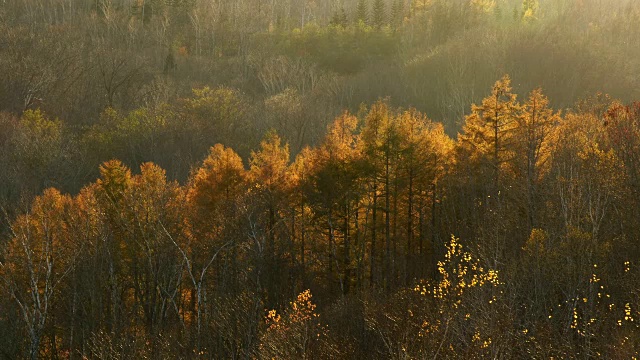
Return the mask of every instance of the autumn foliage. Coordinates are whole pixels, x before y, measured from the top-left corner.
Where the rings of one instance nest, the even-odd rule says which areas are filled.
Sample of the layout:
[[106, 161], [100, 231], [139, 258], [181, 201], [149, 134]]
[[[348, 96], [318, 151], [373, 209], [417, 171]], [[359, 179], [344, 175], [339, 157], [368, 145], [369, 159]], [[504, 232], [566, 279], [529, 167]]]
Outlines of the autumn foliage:
[[[520, 101], [507, 75], [494, 84], [487, 97], [472, 108], [455, 140], [442, 127], [416, 110], [392, 107], [390, 100], [380, 100], [356, 114], [345, 112], [334, 118], [321, 142], [292, 154], [288, 142], [271, 130], [244, 159], [229, 146], [215, 144], [184, 182], [175, 181], [157, 164], [145, 162], [134, 171], [117, 159], [101, 163], [97, 179], [70, 196], [51, 187], [35, 198], [23, 213], [12, 218], [0, 261], [0, 335], [4, 355], [28, 358], [247, 358], [270, 359], [371, 358], [516, 358], [549, 357], [629, 358], [639, 356], [638, 248], [637, 210], [640, 203], [639, 106], [610, 101], [603, 107], [581, 107], [561, 113], [552, 109], [541, 89], [535, 89]], [[37, 111], [27, 111], [16, 126], [21, 144], [34, 151], [27, 159], [34, 166], [54, 163], [60, 147], [60, 124]], [[239, 116], [232, 108], [238, 94], [228, 90], [200, 89], [183, 110], [198, 118], [204, 133], [219, 131], [219, 119]], [[208, 119], [203, 115], [215, 108], [222, 118]]]

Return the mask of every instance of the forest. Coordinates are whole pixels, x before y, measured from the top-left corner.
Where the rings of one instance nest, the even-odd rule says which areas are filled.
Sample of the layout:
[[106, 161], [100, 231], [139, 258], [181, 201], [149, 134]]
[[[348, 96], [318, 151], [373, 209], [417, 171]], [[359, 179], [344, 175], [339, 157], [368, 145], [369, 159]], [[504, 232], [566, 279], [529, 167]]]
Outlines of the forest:
[[640, 22], [640, 2], [627, 0], [5, 0], [0, 2], [0, 359], [640, 359]]

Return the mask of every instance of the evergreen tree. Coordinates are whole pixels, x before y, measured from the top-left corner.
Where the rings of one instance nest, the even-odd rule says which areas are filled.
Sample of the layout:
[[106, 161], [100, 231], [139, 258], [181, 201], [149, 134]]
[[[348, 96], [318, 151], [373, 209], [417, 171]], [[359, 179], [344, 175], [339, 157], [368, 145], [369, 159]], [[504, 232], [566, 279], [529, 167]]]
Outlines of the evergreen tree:
[[346, 12], [344, 8], [345, 7], [341, 7], [339, 16], [340, 24], [344, 27], [346, 27], [348, 24], [348, 20]]
[[348, 20], [346, 14], [346, 13], [343, 7], [338, 11], [334, 12], [331, 19], [330, 24], [334, 26], [339, 26], [346, 27], [348, 24]]
[[367, 1], [365, 0], [358, 0], [357, 6], [356, 9], [356, 20], [355, 18], [356, 23], [361, 21], [362, 22], [366, 24], [368, 23], [368, 8]]
[[375, 0], [373, 5], [372, 24], [376, 29], [380, 29], [382, 27], [387, 23], [385, 5], [383, 0]]
[[404, 1], [402, 0], [395, 0], [392, 6], [391, 19], [391, 23], [394, 28], [394, 29], [400, 26], [402, 23], [404, 16]]

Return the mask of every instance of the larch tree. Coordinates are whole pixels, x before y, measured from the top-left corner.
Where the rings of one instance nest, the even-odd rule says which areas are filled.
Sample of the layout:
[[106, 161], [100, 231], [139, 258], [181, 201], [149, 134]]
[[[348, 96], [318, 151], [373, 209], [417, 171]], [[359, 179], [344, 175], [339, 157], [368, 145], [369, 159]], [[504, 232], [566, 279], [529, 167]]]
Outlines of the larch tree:
[[[627, 196], [621, 196], [619, 206], [627, 210], [617, 215], [615, 220], [623, 227], [630, 238], [638, 238], [638, 229], [634, 225], [639, 216], [640, 192], [640, 103], [636, 102], [626, 106], [619, 103], [612, 104], [604, 116], [603, 126], [607, 135], [608, 145], [624, 165]], [[632, 245], [624, 251], [624, 256], [634, 256], [637, 252], [637, 246]]]
[[[328, 132], [323, 142], [314, 153], [314, 167], [310, 179], [312, 186], [310, 195], [316, 206], [316, 215], [322, 218], [322, 223], [326, 224], [325, 230], [327, 234], [328, 272], [330, 277], [333, 277], [333, 268], [337, 270], [342, 293], [348, 293], [352, 281], [351, 272], [352, 245], [354, 234], [352, 228], [359, 196], [357, 192], [357, 176], [356, 171], [359, 159], [356, 143], [357, 138], [355, 131], [358, 124], [357, 118], [345, 112], [336, 118], [328, 128]], [[342, 253], [338, 251], [338, 238], [342, 238]]]
[[[224, 226], [226, 219], [232, 217], [234, 210], [234, 203], [243, 193], [246, 187], [246, 172], [241, 159], [232, 149], [219, 144], [210, 148], [209, 154], [201, 166], [194, 174], [191, 180], [188, 195], [189, 202], [193, 205], [195, 225], [199, 233], [203, 231], [215, 231], [220, 226]], [[212, 221], [221, 223], [212, 227]], [[213, 238], [218, 234], [211, 234]]]
[[544, 176], [548, 173], [550, 166], [550, 160], [553, 142], [554, 128], [559, 121], [560, 116], [549, 108], [549, 101], [542, 93], [539, 88], [532, 91], [522, 107], [522, 116], [517, 118], [517, 125], [514, 131], [514, 145], [516, 155], [514, 159], [514, 171], [520, 180], [521, 188], [526, 195], [526, 208], [529, 231], [538, 226], [539, 189]]
[[250, 185], [249, 195], [253, 202], [255, 217], [250, 217], [249, 227], [253, 229], [252, 233], [255, 237], [254, 242], [258, 247], [259, 255], [265, 263], [263, 269], [266, 273], [262, 275], [267, 277], [266, 285], [268, 292], [268, 301], [277, 304], [282, 293], [278, 287], [284, 285], [281, 278], [282, 274], [273, 270], [280, 264], [287, 228], [285, 224], [283, 209], [288, 206], [287, 191], [288, 178], [290, 174], [289, 169], [290, 156], [288, 143], [283, 144], [280, 137], [271, 130], [264, 138], [260, 144], [260, 149], [251, 153], [250, 166], [248, 174]]
[[[241, 159], [232, 149], [219, 144], [210, 148], [209, 154], [199, 169], [195, 171], [189, 183], [187, 198], [190, 210], [190, 230], [184, 245], [174, 238], [174, 245], [178, 247], [186, 266], [187, 276], [195, 294], [192, 309], [196, 316], [196, 341], [199, 347], [205, 347], [203, 333], [207, 326], [209, 319], [205, 316], [211, 313], [207, 300], [222, 292], [225, 283], [233, 291], [238, 291], [241, 270], [238, 250], [243, 239], [239, 237], [237, 224], [240, 220], [242, 199], [247, 187], [247, 175]], [[231, 277], [225, 280], [222, 275], [228, 273]]]
[[402, 235], [406, 239], [403, 269], [403, 283], [407, 283], [411, 274], [415, 274], [414, 263], [415, 248], [414, 240], [418, 234], [418, 254], [423, 256], [422, 228], [415, 225], [420, 224], [419, 215], [422, 210], [422, 200], [426, 205], [426, 199], [419, 195], [426, 195], [430, 190], [432, 182], [426, 179], [430, 177], [428, 164], [429, 158], [427, 147], [429, 122], [424, 116], [414, 110], [404, 112], [398, 116], [398, 128], [400, 139], [400, 153], [398, 175], [399, 188], [396, 195], [394, 207], [396, 222], [401, 222], [404, 228]]
[[483, 99], [480, 105], [472, 105], [472, 113], [466, 117], [462, 132], [458, 134], [457, 151], [457, 167], [458, 177], [454, 180], [461, 184], [460, 201], [466, 204], [460, 213], [465, 212], [464, 216], [471, 220], [464, 237], [479, 237], [483, 239], [485, 253], [483, 257], [496, 268], [503, 261], [507, 251], [514, 252], [517, 248], [506, 243], [513, 239], [507, 232], [512, 228], [511, 223], [517, 224], [514, 217], [504, 215], [514, 213], [509, 210], [512, 204], [508, 200], [512, 195], [511, 182], [513, 178], [512, 161], [514, 157], [514, 132], [521, 114], [521, 106], [516, 99], [516, 94], [512, 93], [509, 76], [505, 76], [495, 83], [489, 96]]
[[605, 120], [604, 124], [609, 141], [609, 145], [615, 150], [617, 155], [624, 163], [628, 175], [629, 185], [632, 189], [637, 201], [640, 202], [640, 103], [634, 103], [628, 106], [618, 103], [614, 103], [609, 107], [604, 116]]
[[513, 131], [517, 124], [520, 116], [521, 107], [516, 98], [516, 94], [511, 92], [510, 79], [506, 74], [502, 79], [496, 82], [492, 89], [491, 95], [483, 99], [481, 105], [472, 105], [472, 114], [467, 116], [461, 132], [458, 136], [459, 149], [472, 161], [478, 164], [491, 176], [490, 181], [492, 185], [492, 193], [496, 195], [500, 187], [501, 176], [505, 171], [505, 164], [514, 157], [511, 148]]
[[[182, 216], [186, 211], [184, 191], [176, 182], [167, 181], [165, 171], [154, 163], [145, 163], [140, 166], [140, 174], [132, 178], [131, 190], [127, 196], [127, 227], [133, 230], [132, 244], [135, 248], [131, 263], [135, 265], [132, 276], [133, 280], [134, 298], [143, 310], [141, 322], [145, 324], [151, 334], [156, 334], [167, 328], [169, 318], [167, 314], [175, 303], [181, 282], [184, 263], [167, 234], [171, 234], [172, 238], [177, 238], [181, 235], [183, 225]], [[174, 313], [171, 319], [179, 319], [179, 313]]]
[[125, 227], [126, 222], [124, 221], [126, 205], [126, 197], [132, 185], [132, 177], [130, 169], [116, 159], [101, 164], [100, 169], [100, 178], [96, 181], [95, 188], [96, 204], [101, 213], [101, 229], [99, 245], [101, 254], [106, 261], [104, 279], [109, 285], [106, 296], [109, 330], [115, 333], [120, 332], [124, 323], [126, 312], [125, 304], [127, 299], [124, 290], [130, 283], [130, 261], [136, 254], [131, 251], [131, 231]]
[[[395, 117], [386, 101], [379, 101], [372, 106], [365, 119], [365, 123], [358, 140], [359, 146], [362, 153], [365, 172], [364, 176], [368, 179], [370, 190], [368, 205], [371, 211], [371, 220], [369, 224], [371, 236], [370, 257], [370, 281], [372, 285], [377, 283], [376, 279], [378, 275], [383, 276], [381, 285], [388, 286], [387, 280], [391, 272], [392, 225], [392, 193], [395, 189], [394, 184], [394, 176], [397, 172], [399, 149], [399, 136]], [[383, 242], [380, 247], [377, 245], [378, 233], [381, 227], [384, 232]], [[378, 269], [376, 255], [379, 247], [383, 254], [380, 258], [382, 266]], [[380, 214], [379, 209], [385, 217], [382, 227], [379, 220]], [[380, 203], [379, 197], [383, 197], [383, 204]]]
[[291, 211], [292, 213], [291, 226], [292, 247], [291, 252], [294, 285], [298, 279], [304, 289], [307, 285], [307, 254], [309, 251], [308, 245], [309, 241], [313, 214], [313, 210], [310, 206], [310, 201], [309, 196], [313, 188], [312, 178], [315, 155], [312, 149], [305, 147], [296, 157], [294, 161], [290, 166], [291, 196]]
[[[452, 139], [445, 133], [442, 125], [433, 123], [423, 115], [414, 110], [408, 110], [399, 115], [400, 148], [399, 171], [398, 177], [401, 188], [396, 197], [400, 204], [396, 206], [398, 211], [404, 210], [395, 215], [406, 225], [402, 237], [406, 238], [404, 282], [424, 271], [425, 257], [428, 253], [433, 257], [439, 232], [436, 208], [443, 191], [439, 183], [448, 170], [452, 158], [454, 143]], [[426, 242], [429, 231], [431, 236], [431, 245]]]

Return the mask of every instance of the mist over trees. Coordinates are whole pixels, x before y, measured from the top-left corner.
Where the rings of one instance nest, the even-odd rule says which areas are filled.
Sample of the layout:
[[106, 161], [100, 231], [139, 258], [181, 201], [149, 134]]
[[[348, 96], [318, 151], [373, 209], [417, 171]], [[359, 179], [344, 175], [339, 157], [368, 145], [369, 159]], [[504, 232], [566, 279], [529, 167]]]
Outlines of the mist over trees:
[[636, 1], [536, 0], [358, 0], [350, 1], [174, 0], [6, 0], [0, 3], [0, 340], [0, 358], [61, 359], [215, 359], [630, 358], [640, 357], [640, 263], [638, 211], [640, 202], [640, 5]]

